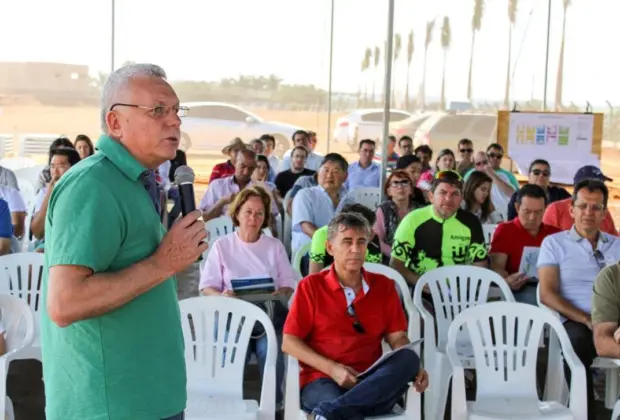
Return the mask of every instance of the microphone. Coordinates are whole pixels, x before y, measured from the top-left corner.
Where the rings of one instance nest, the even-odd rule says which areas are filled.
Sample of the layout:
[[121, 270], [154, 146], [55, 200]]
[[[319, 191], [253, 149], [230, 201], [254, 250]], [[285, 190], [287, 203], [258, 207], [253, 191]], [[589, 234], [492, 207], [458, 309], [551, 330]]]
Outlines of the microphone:
[[[178, 187], [180, 198], [181, 210], [183, 217], [196, 210], [194, 188], [193, 186], [195, 178], [194, 171], [189, 166], [183, 165], [175, 169], [174, 175], [175, 183]], [[202, 255], [198, 257], [198, 261], [202, 261]], [[198, 221], [202, 224], [202, 216]]]
[[183, 216], [185, 216], [196, 209], [195, 200], [194, 188], [193, 186], [195, 178], [194, 172], [189, 166], [184, 165], [178, 167], [174, 173], [175, 182], [178, 187], [180, 197], [181, 211]]

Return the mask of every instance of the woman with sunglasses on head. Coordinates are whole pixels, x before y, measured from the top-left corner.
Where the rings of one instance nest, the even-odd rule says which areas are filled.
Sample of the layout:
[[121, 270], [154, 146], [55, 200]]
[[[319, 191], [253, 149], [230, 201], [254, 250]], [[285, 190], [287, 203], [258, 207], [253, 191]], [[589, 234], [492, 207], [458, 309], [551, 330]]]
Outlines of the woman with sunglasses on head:
[[[547, 205], [554, 202], [566, 199], [571, 197], [570, 193], [565, 188], [550, 185], [551, 170], [549, 162], [543, 159], [535, 159], [530, 165], [528, 173], [528, 183], [540, 186], [547, 194]], [[508, 205], [507, 220], [509, 221], [517, 217], [517, 211], [515, 205], [517, 201], [518, 191], [512, 195], [512, 197]]]
[[417, 185], [421, 190], [428, 191], [430, 188], [430, 186], [435, 175], [437, 173], [448, 170], [455, 170], [456, 165], [456, 161], [454, 153], [449, 149], [442, 149], [437, 156], [436, 161], [435, 171], [430, 170], [423, 173], [420, 178]]
[[423, 206], [423, 204], [414, 201], [414, 186], [408, 174], [403, 170], [396, 170], [390, 174], [385, 183], [385, 194], [387, 198], [376, 210], [376, 219], [373, 228], [380, 242], [381, 250], [385, 258], [389, 261], [391, 253], [394, 234], [401, 220], [410, 212], [415, 209]]
[[464, 186], [464, 196], [460, 207], [470, 212], [476, 216], [482, 224], [496, 224], [503, 221], [501, 214], [495, 209], [491, 200], [490, 194], [492, 186], [492, 180], [488, 175], [483, 172], [475, 171], [469, 177]]

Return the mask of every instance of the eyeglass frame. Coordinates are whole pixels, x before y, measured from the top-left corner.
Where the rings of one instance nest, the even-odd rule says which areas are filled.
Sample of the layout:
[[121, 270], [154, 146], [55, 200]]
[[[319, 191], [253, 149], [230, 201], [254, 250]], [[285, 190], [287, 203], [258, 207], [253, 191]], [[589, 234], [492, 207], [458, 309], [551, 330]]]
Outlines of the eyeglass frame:
[[359, 319], [354, 308], [354, 304], [352, 303], [347, 306], [347, 314], [351, 317], [352, 317], [354, 322], [353, 322], [352, 326], [355, 331], [360, 334], [362, 334], [367, 333], [365, 329], [359, 320]]
[[[178, 117], [181, 118], [185, 117], [190, 108], [186, 106], [176, 105], [166, 106], [168, 105], [157, 105], [153, 107], [142, 105], [122, 103], [115, 103], [109, 108], [109, 112], [113, 111], [116, 106], [123, 106], [130, 107], [147, 110], [147, 114], [151, 114], [150, 116], [157, 119], [166, 117], [170, 114], [170, 110], [177, 108], [175, 112]], [[155, 115], [155, 110], [159, 108], [165, 110], [164, 114], [160, 115]], [[178, 115], [182, 110], [184, 115]]]

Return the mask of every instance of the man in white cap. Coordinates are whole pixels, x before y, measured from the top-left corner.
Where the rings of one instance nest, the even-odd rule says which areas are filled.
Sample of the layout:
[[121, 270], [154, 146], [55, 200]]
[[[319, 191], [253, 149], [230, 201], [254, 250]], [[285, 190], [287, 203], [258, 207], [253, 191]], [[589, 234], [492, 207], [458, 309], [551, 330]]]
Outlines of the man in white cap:
[[230, 141], [228, 145], [222, 149], [222, 154], [230, 158], [225, 162], [220, 163], [214, 166], [209, 179], [209, 183], [215, 180], [233, 175], [235, 172], [235, 168], [234, 163], [236, 160], [236, 156], [239, 150], [247, 147], [240, 138], [236, 137]]

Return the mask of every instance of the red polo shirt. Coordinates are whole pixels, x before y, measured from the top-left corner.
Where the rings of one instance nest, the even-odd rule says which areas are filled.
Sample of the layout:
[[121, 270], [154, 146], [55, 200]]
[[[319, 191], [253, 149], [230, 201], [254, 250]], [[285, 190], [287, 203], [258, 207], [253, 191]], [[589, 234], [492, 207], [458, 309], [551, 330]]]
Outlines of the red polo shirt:
[[538, 235], [534, 237], [528, 232], [524, 228], [517, 217], [511, 221], [501, 223], [497, 226], [492, 239], [490, 253], [499, 253], [507, 255], [506, 271], [510, 274], [518, 272], [524, 247], [540, 247], [544, 238], [549, 235], [561, 231], [557, 227], [548, 225], [542, 223]]
[[229, 159], [228, 161], [217, 164], [213, 167], [209, 180], [209, 183], [215, 180], [233, 175], [236, 171], [234, 166]]
[[[360, 373], [372, 365], [382, 354], [381, 342], [387, 334], [407, 330], [407, 322], [394, 281], [382, 275], [363, 271], [363, 277], [368, 286], [368, 293], [360, 290], [353, 302], [357, 318], [366, 332], [360, 334], [353, 328], [354, 318], [348, 314], [346, 297], [332, 265], [331, 269], [307, 276], [299, 284], [295, 292], [295, 296], [284, 326], [284, 334], [292, 335], [301, 339], [316, 352], [338, 363], [351, 367]], [[300, 388], [319, 378], [329, 376], [300, 362]]]

